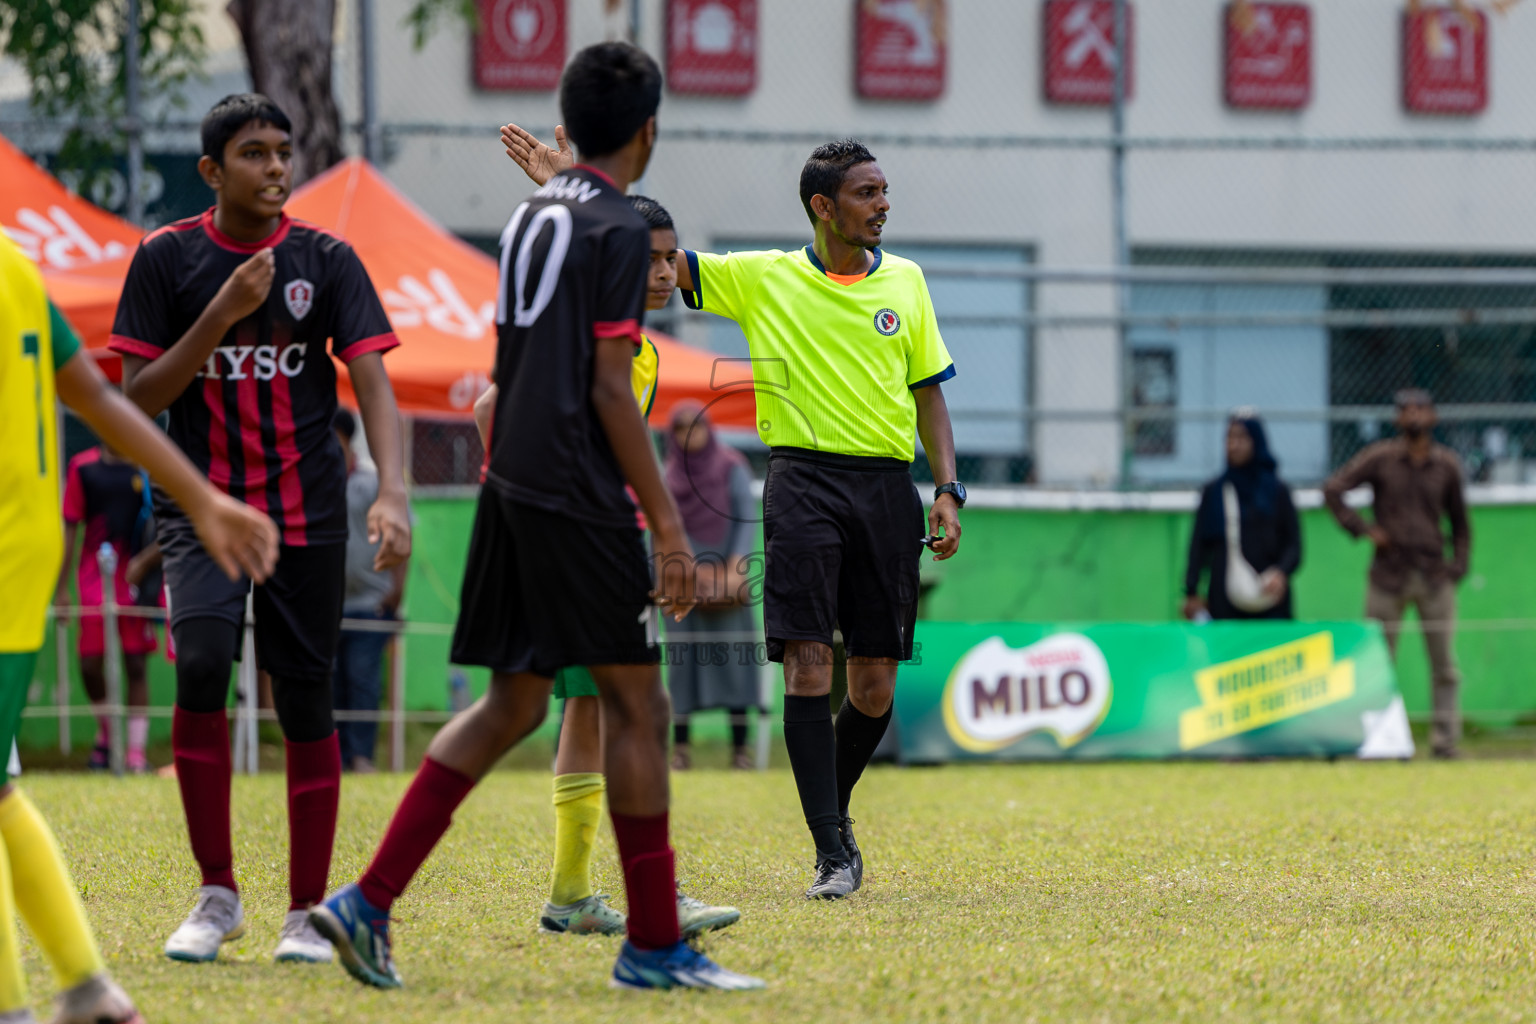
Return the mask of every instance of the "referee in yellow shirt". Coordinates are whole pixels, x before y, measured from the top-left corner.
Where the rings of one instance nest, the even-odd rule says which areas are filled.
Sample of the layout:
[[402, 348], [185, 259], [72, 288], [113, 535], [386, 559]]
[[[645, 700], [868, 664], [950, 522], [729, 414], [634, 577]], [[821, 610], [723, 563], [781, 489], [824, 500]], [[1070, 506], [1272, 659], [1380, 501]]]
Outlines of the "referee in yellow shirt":
[[[889, 723], [898, 662], [911, 658], [924, 527], [923, 505], [908, 472], [919, 435], [937, 485], [926, 525], [936, 560], [950, 558], [958, 548], [965, 489], [956, 479], [952, 428], [940, 385], [956, 373], [937, 326], [930, 296], [918, 265], [880, 250], [881, 235], [890, 208], [887, 181], [867, 147], [846, 139], [817, 148], [802, 169], [799, 194], [816, 236], [804, 249], [716, 255], [686, 251], [678, 262], [679, 285], [689, 306], [733, 318], [743, 327], [753, 357], [759, 435], [771, 450], [764, 496], [765, 573], [764, 620], [769, 659], [784, 662], [786, 743], [818, 863], [807, 898], [841, 899], [861, 886], [863, 864], [848, 814], [850, 795]], [[833, 723], [829, 705], [833, 630], [840, 627], [848, 657], [848, 694]]]
[[[64, 548], [59, 496], [55, 396], [69, 404], [104, 441], [144, 467], [189, 514], [211, 556], [233, 578], [243, 571], [260, 581], [270, 572], [277, 556], [277, 527], [265, 516], [215, 491], [151, 421], [107, 383], [68, 325], [47, 300], [40, 272], [9, 239], [0, 233], [0, 591], [7, 603], [0, 625], [0, 758], [10, 753], [46, 627], [46, 612], [57, 583]], [[18, 909], [50, 965], [60, 990], [54, 1024], [124, 1024], [143, 1021], [131, 1000], [109, 976], [53, 834], [34, 806], [6, 777], [0, 760], [0, 1024], [35, 1024], [24, 981], [15, 922]]]

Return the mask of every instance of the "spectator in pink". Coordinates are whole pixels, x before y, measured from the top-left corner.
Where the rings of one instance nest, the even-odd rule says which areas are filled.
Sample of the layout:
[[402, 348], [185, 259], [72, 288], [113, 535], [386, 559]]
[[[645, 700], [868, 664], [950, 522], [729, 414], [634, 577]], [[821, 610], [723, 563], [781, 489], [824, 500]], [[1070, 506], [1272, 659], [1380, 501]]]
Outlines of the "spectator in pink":
[[[105, 589], [97, 558], [102, 545], [110, 545], [117, 557], [114, 585], [117, 605], [138, 605], [137, 593], [127, 580], [128, 563], [139, 547], [151, 514], [147, 474], [103, 445], [83, 451], [69, 462], [62, 505], [66, 527], [65, 554], [58, 591], [59, 606], [68, 606], [68, 577], [79, 531], [83, 525], [84, 541], [76, 577], [80, 607], [100, 609]], [[128, 686], [126, 695], [129, 707], [127, 768], [140, 773], [150, 770], [145, 751], [148, 731], [146, 657], [157, 648], [156, 634], [150, 619], [124, 615], [117, 622]], [[83, 685], [91, 702], [98, 707], [98, 729], [89, 762], [91, 769], [108, 768], [108, 717], [103, 708], [106, 702], [104, 621], [100, 613], [84, 612], [78, 626], [78, 648]]]

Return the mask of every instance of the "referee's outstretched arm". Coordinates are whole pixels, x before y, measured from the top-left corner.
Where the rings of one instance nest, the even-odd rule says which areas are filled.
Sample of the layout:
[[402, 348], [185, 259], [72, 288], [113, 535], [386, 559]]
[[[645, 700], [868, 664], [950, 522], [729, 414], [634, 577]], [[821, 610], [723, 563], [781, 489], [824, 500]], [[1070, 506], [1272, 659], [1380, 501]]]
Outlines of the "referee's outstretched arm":
[[676, 277], [676, 288], [685, 295], [697, 292], [697, 285], [693, 279], [692, 270], [686, 257], [686, 251], [680, 248], [675, 251]]
[[[941, 383], [913, 389], [918, 432], [936, 487], [957, 480], [952, 427]], [[929, 511], [928, 520], [929, 533], [936, 538], [933, 542], [934, 560], [946, 560], [958, 551], [961, 534], [957, 505], [953, 496], [946, 493], [938, 496]], [[680, 279], [686, 262], [679, 261]]]

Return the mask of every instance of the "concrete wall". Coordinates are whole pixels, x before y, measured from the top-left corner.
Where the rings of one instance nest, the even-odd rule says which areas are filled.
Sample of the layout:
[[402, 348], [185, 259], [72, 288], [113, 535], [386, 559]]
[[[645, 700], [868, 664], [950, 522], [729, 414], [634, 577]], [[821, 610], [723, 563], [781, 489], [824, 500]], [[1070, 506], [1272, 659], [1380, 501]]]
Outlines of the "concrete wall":
[[[795, 195], [796, 173], [813, 140], [853, 133], [884, 140], [875, 149], [894, 186], [888, 244], [1009, 244], [1047, 265], [1104, 265], [1113, 260], [1109, 157], [1102, 148], [898, 144], [890, 136], [1103, 137], [1111, 127], [1106, 109], [1046, 105], [1040, 83], [1042, 5], [1034, 0], [971, 0], [950, 4], [949, 80], [944, 98], [924, 104], [858, 100], [852, 83], [854, 0], [772, 0], [761, 3], [757, 91], [743, 99], [665, 98], [662, 130], [739, 130], [794, 134], [794, 139], [748, 143], [665, 139], [643, 187], [672, 206], [686, 244], [804, 236], [807, 229]], [[1528, 154], [1479, 152], [1136, 149], [1128, 161], [1129, 236], [1133, 247], [1490, 252], [1527, 252], [1536, 233], [1536, 192], [1517, 186], [1530, 172]], [[1536, 45], [1536, 12], [1519, 9], [1490, 21], [1490, 110], [1478, 117], [1428, 117], [1405, 114], [1400, 99], [1401, 0], [1314, 3], [1313, 101], [1298, 113], [1234, 112], [1221, 99], [1223, 4], [1215, 0], [1146, 0], [1137, 6], [1136, 85], [1126, 124], [1130, 137], [1425, 137], [1475, 140], [1536, 135], [1536, 67], [1521, 57]], [[553, 94], [483, 94], [471, 88], [464, 31], [451, 26], [418, 55], [395, 25], [408, 0], [382, 0], [382, 107], [388, 119], [484, 124], [483, 138], [403, 139], [388, 172], [427, 209], [461, 232], [490, 235], [528, 188], [498, 154], [493, 126], [509, 118], [546, 133], [558, 117]], [[1030, 353], [1031, 403], [1037, 408], [1109, 414], [1122, 394], [1118, 340], [1110, 329], [1069, 328], [1036, 331]], [[1096, 422], [1046, 421], [1032, 435], [1038, 478], [1046, 484], [1106, 484], [1121, 468], [1120, 425], [1109, 418]], [[1041, 285], [1032, 298], [1039, 313], [1112, 313], [1114, 293], [1104, 286]], [[622, 32], [594, 0], [571, 0], [571, 48]], [[662, 0], [643, 0], [642, 44], [660, 53]], [[674, 322], [686, 339], [706, 345], [710, 330], [694, 316]]]
[[[808, 230], [795, 193], [798, 170], [814, 141], [846, 134], [869, 136], [894, 186], [889, 246], [1003, 245], [1048, 266], [1109, 264], [1113, 258], [1109, 153], [1100, 146], [1018, 144], [1025, 139], [1102, 139], [1110, 129], [1107, 109], [1047, 105], [1040, 88], [1042, 0], [953, 0], [949, 5], [949, 67], [946, 93], [934, 103], [861, 101], [853, 86], [855, 0], [761, 0], [757, 88], [744, 99], [666, 97], [661, 114], [664, 139], [643, 188], [673, 208], [685, 243], [704, 248], [742, 239], [806, 237]], [[1527, 187], [1532, 155], [1522, 151], [1133, 148], [1127, 164], [1129, 235], [1133, 248], [1480, 253], [1530, 253], [1536, 233], [1536, 191]], [[1135, 94], [1126, 114], [1130, 138], [1424, 138], [1448, 142], [1536, 138], [1536, 65], [1524, 57], [1536, 48], [1536, 10], [1524, 5], [1490, 18], [1491, 105], [1477, 117], [1429, 117], [1403, 112], [1400, 66], [1402, 0], [1313, 1], [1313, 100], [1299, 113], [1234, 112], [1221, 99], [1223, 0], [1142, 0], [1136, 6]], [[559, 118], [554, 93], [484, 93], [473, 88], [468, 29], [450, 18], [419, 53], [402, 22], [412, 0], [375, 0], [380, 115], [387, 124], [479, 129], [476, 135], [394, 131], [385, 170], [418, 204], [462, 234], [493, 237], [530, 187], [499, 150], [495, 126], [512, 119], [546, 135]], [[1104, 327], [1037, 330], [1029, 342], [1029, 402], [1037, 409], [1096, 413], [1102, 421], [1044, 421], [1030, 436], [1039, 479], [1046, 484], [1103, 485], [1119, 478], [1121, 426], [1111, 418], [1122, 391], [1118, 336]], [[213, 82], [192, 90], [191, 111], [240, 83], [238, 44], [217, 4], [207, 0]], [[1043, 284], [1029, 303], [1040, 314], [1114, 312], [1114, 290], [1101, 285]], [[605, 16], [602, 0], [569, 0], [569, 50], [624, 33], [627, 15]], [[357, 116], [354, 2], [343, 0], [338, 9], [337, 93], [349, 118]], [[641, 0], [643, 46], [660, 54], [665, 0]], [[0, 114], [19, 117], [25, 83], [0, 61]], [[688, 341], [709, 343], [707, 318], [674, 314], [673, 324]], [[706, 141], [687, 133], [746, 130], [767, 135], [758, 141]], [[961, 375], [996, 372], [987, 365], [963, 365]], [[986, 146], [941, 140], [993, 140]]]

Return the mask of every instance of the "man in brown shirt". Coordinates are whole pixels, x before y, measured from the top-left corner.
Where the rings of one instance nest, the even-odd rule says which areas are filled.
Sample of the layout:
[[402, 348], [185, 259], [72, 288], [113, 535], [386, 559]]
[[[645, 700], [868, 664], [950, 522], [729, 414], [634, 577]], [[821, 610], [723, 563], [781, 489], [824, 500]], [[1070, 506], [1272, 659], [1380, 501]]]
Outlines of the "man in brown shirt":
[[[1324, 484], [1325, 501], [1341, 525], [1355, 537], [1368, 536], [1376, 547], [1369, 578], [1365, 615], [1381, 621], [1389, 648], [1394, 658], [1404, 610], [1414, 604], [1423, 625], [1432, 674], [1433, 714], [1431, 745], [1435, 757], [1453, 757], [1461, 731], [1457, 692], [1459, 677], [1451, 645], [1455, 619], [1455, 586], [1467, 573], [1470, 539], [1460, 463], [1453, 451], [1431, 440], [1437, 416], [1430, 394], [1413, 388], [1396, 394], [1398, 437], [1369, 445]], [[1343, 502], [1345, 492], [1365, 484], [1372, 486], [1374, 522], [1369, 522]], [[1442, 520], [1450, 520], [1451, 555], [1448, 560]]]

